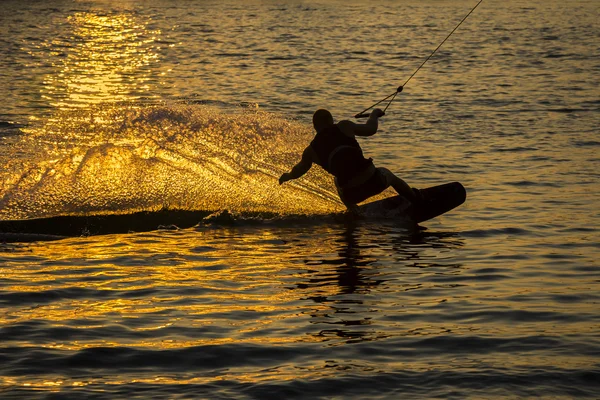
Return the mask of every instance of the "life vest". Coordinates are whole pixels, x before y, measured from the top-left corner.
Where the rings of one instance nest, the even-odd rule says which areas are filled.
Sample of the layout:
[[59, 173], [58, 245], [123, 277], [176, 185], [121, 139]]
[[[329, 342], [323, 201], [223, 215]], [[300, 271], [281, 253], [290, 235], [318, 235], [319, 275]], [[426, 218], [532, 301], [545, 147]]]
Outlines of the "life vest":
[[318, 132], [310, 144], [318, 159], [316, 163], [328, 172], [336, 177], [339, 185], [343, 186], [358, 174], [367, 168], [372, 165], [372, 160], [364, 158], [362, 150], [357, 140], [344, 134], [337, 125], [333, 125]]

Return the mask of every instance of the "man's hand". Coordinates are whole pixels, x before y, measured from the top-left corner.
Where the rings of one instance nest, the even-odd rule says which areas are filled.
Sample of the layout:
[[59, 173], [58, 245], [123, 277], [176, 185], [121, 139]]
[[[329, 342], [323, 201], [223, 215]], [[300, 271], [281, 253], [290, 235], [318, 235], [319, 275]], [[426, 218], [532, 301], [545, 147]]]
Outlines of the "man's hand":
[[279, 179], [279, 183], [280, 185], [292, 179], [291, 174], [287, 173], [283, 173]]
[[279, 179], [279, 183], [280, 185], [288, 181], [293, 179], [297, 179], [304, 175], [311, 168], [313, 161], [313, 156], [314, 152], [310, 146], [303, 151], [301, 160], [287, 173], [283, 173]]
[[377, 108], [373, 110], [370, 115], [370, 118], [379, 118], [384, 115], [384, 113], [381, 109]]

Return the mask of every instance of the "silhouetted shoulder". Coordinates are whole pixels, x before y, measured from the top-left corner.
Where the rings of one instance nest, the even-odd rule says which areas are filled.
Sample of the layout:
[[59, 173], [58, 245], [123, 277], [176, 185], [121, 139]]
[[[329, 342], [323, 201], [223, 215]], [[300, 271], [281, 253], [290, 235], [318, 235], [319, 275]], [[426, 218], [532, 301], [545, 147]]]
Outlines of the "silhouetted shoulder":
[[354, 137], [356, 134], [355, 132], [357, 124], [351, 121], [347, 120], [342, 120], [337, 123], [337, 125], [341, 132], [350, 137]]

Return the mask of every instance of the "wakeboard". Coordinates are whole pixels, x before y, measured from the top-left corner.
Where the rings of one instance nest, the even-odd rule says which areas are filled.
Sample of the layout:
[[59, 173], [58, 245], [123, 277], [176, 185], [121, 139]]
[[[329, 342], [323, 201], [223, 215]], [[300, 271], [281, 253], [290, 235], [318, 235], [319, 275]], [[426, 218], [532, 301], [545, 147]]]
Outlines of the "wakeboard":
[[389, 218], [402, 217], [407, 218], [417, 223], [423, 222], [434, 218], [454, 209], [465, 202], [466, 198], [466, 191], [463, 185], [458, 182], [453, 182], [422, 189], [420, 189], [423, 198], [415, 205], [411, 205], [409, 201], [403, 197], [399, 195], [394, 196], [361, 205], [358, 208], [360, 214], [369, 217], [378, 217]]

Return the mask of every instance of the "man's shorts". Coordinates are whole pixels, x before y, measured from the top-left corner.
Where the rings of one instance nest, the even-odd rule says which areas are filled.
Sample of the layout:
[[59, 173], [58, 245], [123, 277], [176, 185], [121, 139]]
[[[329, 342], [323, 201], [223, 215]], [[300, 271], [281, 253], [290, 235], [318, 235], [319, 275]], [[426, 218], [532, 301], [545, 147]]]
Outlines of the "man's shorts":
[[357, 186], [349, 188], [339, 188], [345, 204], [357, 204], [363, 201], [382, 192], [389, 187], [385, 178], [377, 167], [375, 171], [369, 179], [363, 183]]

